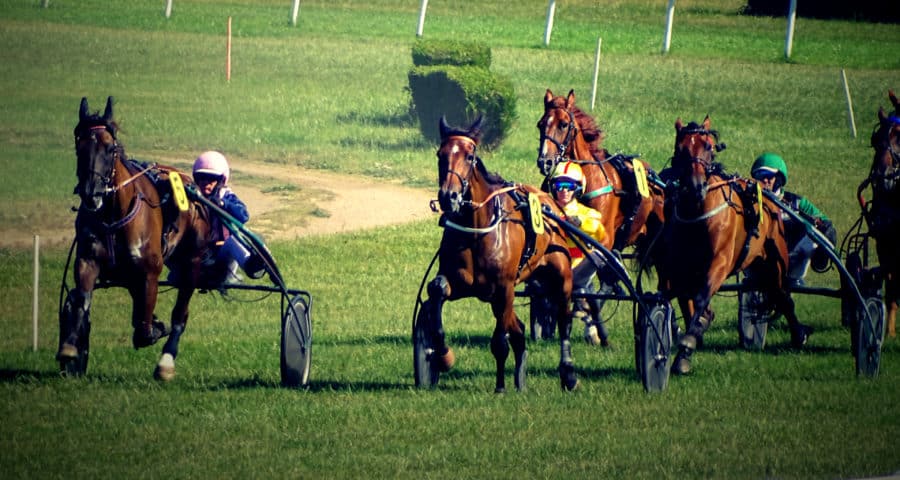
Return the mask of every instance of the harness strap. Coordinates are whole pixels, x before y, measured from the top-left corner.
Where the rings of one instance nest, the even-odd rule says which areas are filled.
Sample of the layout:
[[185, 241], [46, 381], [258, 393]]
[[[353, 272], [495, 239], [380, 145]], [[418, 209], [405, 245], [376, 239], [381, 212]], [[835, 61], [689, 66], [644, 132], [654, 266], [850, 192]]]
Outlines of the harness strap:
[[613, 192], [614, 190], [610, 183], [602, 188], [585, 193], [582, 195], [581, 199], [586, 200], [591, 200], [602, 195], [608, 194]]

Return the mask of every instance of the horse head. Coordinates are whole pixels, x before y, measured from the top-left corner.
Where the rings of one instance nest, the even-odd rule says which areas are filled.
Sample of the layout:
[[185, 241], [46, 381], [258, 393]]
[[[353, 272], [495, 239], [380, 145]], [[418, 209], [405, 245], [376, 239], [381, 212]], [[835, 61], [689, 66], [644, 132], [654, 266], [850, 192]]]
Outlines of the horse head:
[[439, 177], [438, 181], [439, 185], [438, 200], [442, 211], [454, 214], [458, 214], [467, 201], [466, 197], [471, 195], [470, 188], [470, 182], [479, 165], [480, 160], [477, 155], [477, 147], [482, 135], [483, 116], [479, 116], [468, 128], [462, 129], [449, 126], [446, 120], [442, 115], [439, 124], [441, 139], [441, 144], [437, 152]]
[[74, 130], [75, 148], [77, 159], [77, 172], [78, 183], [74, 192], [80, 196], [83, 208], [93, 211], [99, 210], [103, 206], [104, 198], [115, 191], [113, 184], [115, 161], [122, 152], [116, 138], [117, 126], [113, 119], [113, 97], [108, 97], [104, 113], [101, 117], [98, 113], [90, 113], [87, 99], [82, 97], [79, 113], [79, 121]]
[[889, 96], [895, 108], [894, 114], [888, 115], [883, 108], [879, 108], [878, 117], [879, 121], [875, 127], [871, 139], [871, 144], [875, 151], [870, 176], [874, 188], [885, 193], [890, 192], [895, 188], [900, 172], [900, 102], [891, 90]]
[[726, 144], [718, 142], [718, 132], [710, 128], [711, 124], [707, 115], [701, 125], [691, 121], [687, 126], [683, 124], [679, 117], [675, 122], [676, 138], [672, 166], [676, 172], [683, 188], [687, 188], [693, 191], [698, 202], [702, 201], [705, 197], [708, 189], [708, 176], [721, 169], [721, 165], [715, 162], [716, 153], [724, 149]]
[[574, 112], [575, 104], [574, 90], [570, 90], [567, 97], [554, 96], [551, 90], [547, 89], [544, 99], [544, 113], [537, 125], [540, 136], [540, 143], [538, 151], [537, 165], [542, 174], [546, 176], [551, 174], [556, 164], [560, 162], [572, 147], [572, 142], [577, 132], [577, 125]]

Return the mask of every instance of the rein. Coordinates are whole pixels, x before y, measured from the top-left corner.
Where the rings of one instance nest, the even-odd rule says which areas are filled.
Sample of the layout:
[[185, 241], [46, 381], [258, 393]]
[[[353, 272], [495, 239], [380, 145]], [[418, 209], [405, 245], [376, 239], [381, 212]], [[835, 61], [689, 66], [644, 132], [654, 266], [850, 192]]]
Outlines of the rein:
[[[718, 205], [714, 208], [697, 217], [685, 219], [678, 214], [677, 203], [673, 211], [673, 219], [679, 222], [688, 224], [701, 222], [713, 217], [724, 211], [726, 209], [735, 205], [726, 198]], [[735, 182], [734, 178], [725, 180], [721, 180], [708, 186], [708, 192], [718, 189]]]

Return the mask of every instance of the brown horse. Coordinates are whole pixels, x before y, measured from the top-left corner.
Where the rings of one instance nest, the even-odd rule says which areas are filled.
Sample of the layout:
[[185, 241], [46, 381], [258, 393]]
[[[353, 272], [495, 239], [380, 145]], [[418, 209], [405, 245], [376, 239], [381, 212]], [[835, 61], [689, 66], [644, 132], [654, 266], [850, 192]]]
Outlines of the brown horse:
[[758, 183], [725, 173], [723, 165], [715, 161], [717, 152], [725, 147], [718, 142], [718, 133], [711, 129], [708, 115], [701, 125], [693, 122], [685, 126], [679, 117], [675, 124], [676, 136], [671, 173], [672, 180], [666, 202], [665, 244], [667, 250], [665, 276], [661, 281], [669, 298], [677, 298], [686, 324], [686, 331], [679, 342], [679, 353], [672, 367], [673, 373], [684, 374], [690, 372], [690, 361], [713, 317], [708, 305], [728, 276], [744, 271], [754, 286], [766, 292], [778, 311], [784, 314], [791, 328], [792, 344], [797, 347], [806, 343], [812, 330], [798, 321], [794, 309], [794, 303], [785, 287], [789, 255], [779, 208], [760, 194]]
[[860, 192], [869, 183], [872, 188], [872, 201], [868, 211], [867, 218], [871, 233], [875, 241], [880, 267], [885, 280], [885, 302], [887, 306], [887, 336], [896, 338], [896, 318], [900, 296], [900, 254], [897, 250], [897, 243], [900, 238], [900, 102], [893, 91], [889, 91], [889, 97], [894, 107], [894, 113], [889, 115], [880, 107], [878, 114], [879, 121], [872, 134], [871, 143], [875, 153], [869, 175], [860, 187]]
[[[565, 159], [578, 163], [585, 174], [587, 185], [580, 201], [602, 213], [605, 230], [616, 234], [606, 236], [604, 244], [607, 248], [619, 250], [634, 245], [641, 239], [652, 235], [660, 229], [664, 220], [664, 190], [652, 182], [647, 182], [646, 174], [653, 172], [648, 163], [637, 159], [623, 160], [610, 156], [608, 152], [600, 147], [604, 134], [593, 118], [576, 106], [574, 91], [570, 91], [566, 97], [556, 96], [548, 89], [544, 97], [544, 114], [537, 124], [540, 136], [537, 164], [542, 174], [546, 176], [551, 174], [556, 164]], [[636, 167], [645, 173], [643, 178], [638, 178], [635, 174]], [[647, 186], [644, 196], [640, 192], [639, 181]]]
[[442, 117], [439, 126], [442, 142], [437, 152], [439, 177], [438, 202], [443, 213], [440, 223], [444, 229], [439, 251], [439, 272], [428, 285], [428, 299], [423, 305], [418, 322], [428, 331], [434, 351], [436, 370], [448, 370], [455, 360], [452, 350], [446, 345], [441, 316], [444, 301], [472, 297], [490, 303], [496, 322], [490, 344], [496, 363], [496, 393], [505, 391], [504, 367], [511, 345], [515, 360], [515, 385], [518, 390], [525, 389], [526, 371], [526, 342], [523, 325], [513, 309], [516, 284], [532, 278], [541, 282], [552, 302], [560, 329], [561, 355], [559, 369], [563, 389], [574, 389], [577, 384], [570, 350], [569, 335], [571, 324], [569, 303], [572, 284], [570, 264], [565, 240], [558, 225], [543, 221], [540, 209], [548, 207], [560, 213], [550, 197], [536, 188], [510, 183], [487, 170], [477, 153], [482, 121], [481, 116], [466, 129], [451, 128]]
[[[64, 373], [84, 374], [86, 362], [92, 294], [98, 281], [127, 288], [132, 298], [133, 345], [135, 349], [154, 345], [162, 336], [169, 335], [155, 373], [160, 380], [170, 380], [175, 374], [174, 360], [178, 352], [178, 344], [188, 318], [188, 306], [199, 275], [200, 258], [205, 252], [209, 229], [204, 211], [175, 192], [168, 180], [170, 175], [178, 175], [180, 180], [189, 181], [189, 177], [169, 168], [154, 166], [145, 167], [129, 160], [117, 138], [117, 125], [113, 119], [113, 99], [109, 96], [104, 114], [90, 113], [86, 97], [81, 100], [78, 123], [74, 130], [78, 183], [74, 191], [81, 197], [75, 224], [76, 256], [74, 266], [75, 287], [67, 294], [68, 315], [60, 320], [60, 341], [57, 358]], [[159, 277], [164, 263], [189, 274], [181, 274], [177, 298], [171, 317], [171, 332], [166, 332], [165, 325], [155, 319], [154, 310], [157, 301]], [[182, 207], [175, 206], [178, 198], [183, 200]]]

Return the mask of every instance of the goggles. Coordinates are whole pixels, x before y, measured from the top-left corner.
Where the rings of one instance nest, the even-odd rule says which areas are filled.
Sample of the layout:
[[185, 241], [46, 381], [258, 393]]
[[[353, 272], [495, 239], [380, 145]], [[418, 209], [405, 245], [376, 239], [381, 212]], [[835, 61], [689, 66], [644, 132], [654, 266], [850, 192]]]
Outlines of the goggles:
[[758, 180], [763, 181], [771, 179], [777, 177], [777, 173], [769, 170], [759, 169], [753, 172], [753, 177]]
[[208, 173], [198, 172], [193, 175], [194, 181], [199, 184], [202, 183], [209, 183], [216, 182], [221, 180], [221, 176], [219, 175]]
[[561, 190], [576, 191], [580, 186], [579, 184], [573, 181], [569, 180], [557, 180], [552, 183], [551, 187], [554, 192], [561, 191]]

